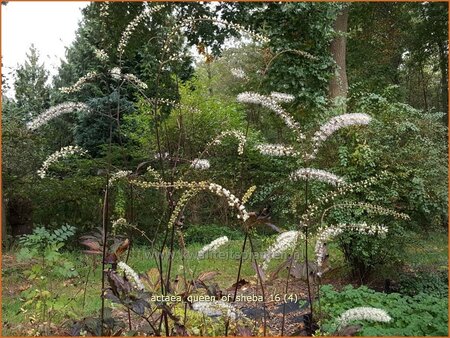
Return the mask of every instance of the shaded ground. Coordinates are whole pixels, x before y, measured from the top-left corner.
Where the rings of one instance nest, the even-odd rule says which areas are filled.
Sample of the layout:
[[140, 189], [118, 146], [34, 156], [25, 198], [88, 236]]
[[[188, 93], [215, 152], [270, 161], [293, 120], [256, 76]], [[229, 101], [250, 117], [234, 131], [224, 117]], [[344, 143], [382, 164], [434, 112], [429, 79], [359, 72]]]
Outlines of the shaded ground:
[[[53, 291], [65, 306], [63, 311], [54, 318], [51, 330], [53, 335], [68, 335], [70, 321], [74, 318], [78, 319], [97, 313], [100, 308], [100, 283], [101, 275], [99, 266], [92, 270], [92, 258], [76, 253], [66, 253], [75, 263], [80, 276], [75, 278], [54, 280], [52, 285]], [[291, 278], [287, 294], [285, 291], [286, 272], [282, 271], [279, 278], [265, 285], [266, 303], [266, 317], [269, 335], [281, 335], [284, 294], [288, 295], [285, 306], [286, 316], [284, 335], [305, 335], [305, 328], [309, 310], [306, 302], [307, 296], [307, 286], [305, 281]], [[34, 262], [21, 262], [17, 260], [14, 252], [5, 252], [2, 257], [2, 305], [3, 335], [33, 335], [32, 328], [36, 329], [37, 324], [30, 320], [30, 313], [23, 313], [22, 306], [21, 293], [34, 286], [23, 275], [23, 271], [29, 268]], [[405, 265], [396, 271], [380, 270], [370, 278], [368, 287], [382, 288], [385, 278], [394, 278], [400, 273], [413, 274], [419, 271], [447, 271], [447, 235], [443, 233], [412, 238], [406, 249]], [[192, 263], [188, 271], [198, 276], [200, 271], [215, 271], [219, 273], [209, 282], [217, 285], [224, 295], [234, 296], [234, 288], [230, 288], [236, 280], [236, 272], [237, 261], [224, 261], [211, 259]], [[349, 278], [349, 271], [339, 259], [334, 259], [332, 272], [324, 277], [322, 284], [331, 284], [338, 290], [348, 284], [358, 284]], [[250, 296], [263, 294], [250, 263], [245, 261], [242, 270], [242, 277], [247, 283], [239, 289], [238, 296]], [[258, 328], [262, 326], [264, 319], [262, 301], [239, 301], [234, 305], [256, 323]], [[152, 260], [143, 255], [146, 249], [135, 248], [130, 260], [130, 265], [140, 272], [148, 271], [152, 266]], [[235, 252], [240, 250], [241, 243], [235, 240], [227, 250]], [[127, 319], [127, 314], [116, 306], [113, 313]], [[174, 272], [180, 274], [182, 269], [176, 257], [174, 264]], [[137, 329], [142, 325], [140, 320], [133, 317], [133, 329]], [[85, 279], [90, 269], [89, 279]], [[191, 249], [197, 251], [199, 246]], [[339, 252], [333, 256], [340, 257]], [[275, 299], [278, 294], [280, 300]]]

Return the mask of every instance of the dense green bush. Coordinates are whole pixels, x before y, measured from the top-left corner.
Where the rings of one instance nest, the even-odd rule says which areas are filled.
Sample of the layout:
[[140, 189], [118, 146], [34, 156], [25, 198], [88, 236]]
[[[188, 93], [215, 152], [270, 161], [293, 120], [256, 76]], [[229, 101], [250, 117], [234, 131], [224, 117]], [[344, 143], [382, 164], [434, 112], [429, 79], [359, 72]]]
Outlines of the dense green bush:
[[422, 292], [431, 295], [438, 297], [448, 297], [448, 271], [440, 271], [434, 272], [426, 271], [416, 272], [417, 273], [405, 274], [401, 275], [398, 282], [399, 284], [399, 291], [404, 294], [411, 295], [411, 296], [416, 295]]
[[443, 297], [438, 297], [422, 293], [412, 297], [395, 293], [387, 294], [374, 291], [364, 286], [355, 289], [350, 285], [345, 287], [340, 291], [335, 291], [332, 286], [326, 285], [321, 288], [321, 296], [320, 301], [323, 317], [321, 326], [324, 331], [332, 333], [335, 329], [335, 319], [342, 313], [348, 309], [361, 306], [365, 306], [385, 309], [392, 318], [392, 321], [388, 323], [376, 323], [360, 322], [363, 326], [362, 330], [360, 334], [366, 336], [443, 336], [448, 336], [448, 299]]
[[367, 94], [356, 95], [351, 101], [352, 110], [371, 115], [374, 119], [368, 128], [361, 132], [353, 133], [349, 140], [346, 134], [346, 146], [341, 146], [339, 153], [339, 166], [343, 168], [343, 173], [355, 179], [359, 179], [371, 176], [382, 170], [386, 170], [392, 175], [390, 180], [386, 181], [375, 191], [371, 193], [367, 191], [366, 198], [371, 202], [390, 207], [407, 213], [412, 217], [408, 225], [410, 229], [428, 229], [432, 227], [447, 226], [447, 205], [448, 195], [447, 186], [441, 183], [446, 180], [448, 170], [447, 161], [447, 128], [442, 122], [443, 113], [433, 113], [420, 111], [406, 104], [397, 102], [391, 89], [387, 89], [385, 95]]
[[405, 230], [393, 220], [389, 223], [389, 229], [386, 236], [368, 236], [364, 234], [360, 234], [353, 232], [345, 232], [336, 238], [339, 249], [343, 252], [345, 260], [351, 269], [354, 278], [358, 278], [361, 282], [365, 282], [378, 267], [382, 266], [386, 267], [399, 266], [402, 262], [404, 256]]
[[[442, 123], [442, 114], [422, 112], [408, 105], [397, 102], [393, 93], [396, 88], [388, 88], [383, 95], [368, 93], [355, 94], [349, 101], [348, 108], [349, 112], [367, 113], [374, 118], [368, 127], [363, 129], [354, 128], [334, 136], [324, 148], [320, 160], [323, 166], [332, 166], [331, 171], [344, 177], [349, 182], [356, 182], [369, 178], [384, 170], [387, 174], [387, 178], [370, 187], [346, 196], [346, 201], [364, 201], [406, 213], [412, 218], [406, 222], [394, 222], [390, 217], [373, 217], [370, 221], [388, 226], [389, 230], [386, 239], [377, 239], [354, 235], [341, 235], [339, 245], [355, 276], [364, 280], [377, 265], [399, 264], [403, 253], [403, 241], [406, 229], [416, 232], [427, 231], [431, 228], [437, 229], [447, 224], [447, 186], [439, 182], [445, 181], [447, 176], [446, 133], [447, 129]], [[343, 222], [349, 223], [365, 221], [369, 215], [362, 209], [352, 210], [335, 209], [325, 221], [331, 224]]]

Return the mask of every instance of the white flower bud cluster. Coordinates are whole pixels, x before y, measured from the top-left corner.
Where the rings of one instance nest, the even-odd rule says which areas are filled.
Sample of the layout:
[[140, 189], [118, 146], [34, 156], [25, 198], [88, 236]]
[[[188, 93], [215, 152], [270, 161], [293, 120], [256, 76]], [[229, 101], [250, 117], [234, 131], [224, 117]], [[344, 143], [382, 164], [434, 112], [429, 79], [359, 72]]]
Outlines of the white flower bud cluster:
[[123, 79], [126, 81], [135, 85], [139, 88], [144, 90], [148, 88], [147, 84], [145, 83], [136, 76], [133, 74], [122, 74], [121, 69], [118, 67], [114, 67], [109, 71], [112, 78], [116, 80], [120, 80]]
[[312, 140], [313, 142], [313, 149], [312, 154], [307, 155], [307, 159], [312, 159], [316, 157], [318, 151], [320, 146], [327, 138], [340, 129], [346, 127], [350, 126], [363, 125], [368, 125], [372, 119], [369, 115], [365, 114], [357, 113], [351, 114], [344, 114], [336, 116], [332, 118], [327, 122], [320, 127], [318, 131], [314, 135]]
[[124, 178], [129, 176], [132, 172], [133, 171], [127, 170], [120, 170], [120, 171], [113, 173], [110, 177], [108, 182], [108, 186], [111, 187], [113, 186], [114, 182], [116, 182], [116, 181]]
[[126, 219], [122, 218], [118, 218], [117, 220], [112, 221], [112, 229], [114, 230], [118, 230], [123, 227], [127, 225], [128, 223]]
[[233, 320], [241, 318], [246, 318], [244, 314], [240, 310], [235, 308], [232, 304], [220, 300], [218, 301], [211, 302], [205, 301], [201, 301], [192, 303], [192, 307], [194, 311], [197, 311], [209, 317], [218, 317], [225, 316]]
[[210, 168], [210, 164], [209, 160], [205, 159], [199, 159], [197, 158], [193, 160], [190, 166], [191, 168], [199, 170], [206, 170]]
[[237, 95], [237, 101], [241, 103], [248, 103], [257, 104], [271, 110], [283, 120], [287, 127], [295, 131], [298, 135], [298, 139], [304, 139], [305, 137], [301, 132], [299, 123], [295, 121], [293, 117], [286, 112], [277, 102], [276, 100], [270, 97], [262, 95], [257, 93], [251, 92], [245, 92]]
[[100, 17], [104, 18], [109, 16], [109, 11], [108, 13], [109, 7], [109, 1], [104, 1], [106, 2], [100, 2], [100, 8], [99, 13]]
[[[159, 62], [161, 65], [170, 64], [171, 62], [178, 61], [182, 61], [184, 56], [184, 54], [182, 53], [176, 53], [172, 55], [165, 60], [159, 60]], [[169, 40], [168, 43], [173, 41], [171, 40]]]
[[299, 231], [288, 231], [282, 233], [276, 238], [275, 243], [270, 246], [268, 250], [264, 253], [263, 258], [262, 269], [267, 270], [269, 262], [274, 258], [278, 256], [289, 249], [294, 248], [299, 238], [303, 237]]
[[318, 169], [310, 168], [301, 168], [290, 174], [290, 178], [292, 181], [303, 180], [308, 180], [312, 179], [328, 183], [335, 186], [345, 184], [345, 180], [338, 176], [327, 171]]
[[112, 78], [116, 80], [120, 80], [122, 77], [121, 69], [119, 67], [115, 67], [111, 69], [109, 70], [111, 71], [109, 71]]
[[215, 251], [220, 247], [227, 243], [229, 240], [227, 236], [223, 236], [223, 237], [218, 238], [213, 241], [202, 248], [198, 253], [198, 258], [200, 259], [204, 258], [204, 257], [206, 253]]
[[228, 130], [230, 131], [225, 131], [221, 133], [211, 142], [207, 145], [207, 147], [211, 145], [218, 145], [222, 143], [223, 138], [228, 137], [226, 136], [231, 136], [235, 138], [239, 141], [238, 150], [238, 154], [241, 155], [243, 154], [244, 148], [246, 142], [246, 138], [244, 134], [241, 132], [237, 130]]
[[173, 183], [161, 181], [154, 182], [142, 181], [134, 179], [128, 181], [134, 185], [146, 189], [166, 189], [170, 188], [179, 189], [194, 189], [208, 190], [218, 196], [226, 198], [230, 207], [234, 207], [239, 213], [237, 217], [238, 219], [242, 219], [245, 222], [249, 217], [248, 213], [245, 207], [239, 200], [239, 199], [228, 190], [217, 184], [204, 181], [194, 182], [188, 182], [180, 180]]
[[77, 146], [66, 146], [57, 151], [49, 156], [44, 162], [41, 167], [37, 172], [37, 173], [40, 178], [45, 178], [47, 174], [47, 171], [51, 165], [59, 161], [60, 160], [76, 154], [83, 155], [87, 153], [87, 151]]
[[141, 80], [136, 76], [133, 74], [124, 74], [123, 77], [125, 80], [135, 85], [139, 88], [143, 90], [147, 89], [148, 87], [148, 85]]
[[117, 269], [119, 272], [123, 272], [127, 279], [131, 284], [134, 288], [141, 291], [145, 289], [145, 287], [138, 275], [133, 269], [124, 262], [118, 262]]
[[161, 105], [171, 106], [178, 109], [183, 109], [192, 113], [199, 113], [200, 111], [194, 107], [193, 107], [176, 102], [176, 101], [164, 98], [150, 98], [148, 101], [153, 104], [158, 104], [156, 105], [163, 104]]
[[369, 224], [362, 222], [363, 223], [349, 224], [339, 224], [335, 226], [325, 227], [319, 228], [317, 237], [316, 241], [315, 250], [316, 257], [319, 270], [317, 274], [321, 276], [322, 272], [320, 270], [326, 258], [326, 250], [325, 250], [327, 242], [345, 232], [356, 232], [361, 234], [370, 235], [378, 235], [381, 237], [385, 237], [388, 231], [388, 228], [382, 225], [376, 224]]
[[296, 97], [290, 94], [277, 92], [271, 92], [270, 97], [277, 102], [282, 102], [287, 103], [292, 102], [295, 98]]
[[254, 185], [253, 185], [246, 191], [241, 200], [243, 204], [247, 203], [252, 196], [257, 187]]
[[154, 155], [154, 159], [157, 159], [158, 160], [162, 158], [162, 159], [166, 159], [170, 157], [170, 154], [167, 152], [165, 152], [161, 154], [159, 152]]
[[242, 68], [231, 68], [230, 72], [234, 77], [245, 80], [249, 78], [248, 77], [245, 72]]
[[75, 110], [79, 110], [90, 111], [89, 107], [85, 103], [70, 102], [67, 102], [54, 106], [45, 111], [39, 115], [31, 121], [27, 123], [27, 128], [30, 130], [35, 130], [45, 124], [49, 121], [57, 117]]
[[157, 12], [165, 7], [164, 5], [156, 5], [147, 9], [135, 17], [128, 25], [125, 29], [121, 36], [118, 46], [117, 51], [120, 57], [121, 57], [124, 52], [127, 45], [131, 36], [141, 21], [146, 17], [150, 17], [150, 15]]
[[339, 328], [344, 327], [353, 321], [360, 320], [380, 322], [387, 323], [391, 321], [392, 319], [386, 311], [378, 308], [368, 307], [357, 307], [348, 310], [341, 314], [337, 319], [337, 321]]
[[191, 17], [187, 17], [182, 23], [182, 25], [185, 24], [191, 24], [196, 22], [197, 21], [209, 21], [214, 22], [218, 24], [222, 24], [226, 26], [230, 27], [237, 31], [247, 34], [250, 38], [252, 38], [256, 41], [263, 43], [267, 43], [270, 42], [270, 39], [260, 34], [248, 29], [242, 25], [230, 22], [226, 20], [209, 17], [205, 15], [200, 18]]
[[249, 217], [248, 213], [244, 205], [240, 203], [239, 199], [228, 190], [223, 187], [219, 185], [214, 183], [210, 183], [208, 187], [209, 190], [219, 196], [222, 196], [226, 198], [230, 207], [234, 207], [238, 210], [239, 214], [236, 218], [241, 219], [245, 222]]
[[344, 208], [361, 208], [366, 210], [367, 212], [376, 214], [381, 215], [386, 215], [393, 216], [393, 217], [405, 220], [410, 220], [410, 219], [409, 215], [402, 213], [396, 212], [395, 210], [368, 203], [358, 202], [350, 203], [352, 202], [346, 202], [348, 203], [343, 203], [340, 205]]
[[84, 76], [79, 79], [75, 84], [69, 87], [62, 87], [58, 90], [63, 93], [68, 94], [78, 92], [86, 83], [91, 81], [98, 77], [98, 73], [94, 71], [90, 71], [92, 72], [89, 72]]
[[[173, 210], [168, 222], [168, 228], [171, 229], [175, 224], [176, 226], [177, 221], [183, 210], [188, 201], [198, 193], [199, 189], [191, 189], [183, 192], [181, 196], [178, 200], [174, 209]], [[180, 231], [179, 235], [179, 239], [183, 240], [183, 235]]]
[[209, 189], [210, 183], [205, 181], [195, 182], [188, 182], [180, 180], [173, 183], [162, 181], [152, 182], [144, 181], [140, 181], [135, 179], [131, 179], [130, 183], [138, 187], [146, 189], [164, 189], [173, 188], [178, 190], [181, 189], [200, 189], [204, 190]]
[[299, 154], [294, 150], [294, 148], [293, 147], [280, 144], [260, 144], [255, 147], [260, 151], [261, 154], [269, 156], [295, 156]]
[[162, 177], [160, 175], [153, 167], [149, 166], [148, 165], [146, 172], [151, 176], [157, 181], [162, 181]]
[[94, 54], [97, 59], [103, 62], [107, 61], [108, 60], [108, 56], [106, 52], [102, 49], [99, 49], [95, 48], [94, 50]]

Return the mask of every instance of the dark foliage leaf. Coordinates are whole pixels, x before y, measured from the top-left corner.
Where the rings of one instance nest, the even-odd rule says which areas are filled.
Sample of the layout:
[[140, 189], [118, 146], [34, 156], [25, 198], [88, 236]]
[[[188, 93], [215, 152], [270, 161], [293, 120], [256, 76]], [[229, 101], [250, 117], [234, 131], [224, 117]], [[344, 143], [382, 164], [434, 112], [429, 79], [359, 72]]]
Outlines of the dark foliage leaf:
[[108, 299], [116, 303], [121, 303], [120, 299], [115, 295], [111, 289], [107, 289], [104, 293], [104, 298], [107, 299]]
[[220, 289], [218, 284], [216, 283], [213, 284], [208, 286], [207, 285], [206, 291], [207, 289], [207, 293], [209, 296], [213, 296], [217, 299], [219, 299], [221, 298], [223, 293], [222, 292]]
[[349, 325], [351, 326], [347, 326], [333, 333], [334, 336], [356, 336], [359, 331], [360, 333], [362, 326], [360, 325]]
[[144, 315], [145, 311], [146, 308], [150, 308], [150, 304], [146, 301], [142, 299], [137, 299], [131, 303], [131, 309], [140, 315]]
[[240, 279], [237, 283], [235, 283], [230, 287], [227, 289], [227, 291], [231, 291], [236, 289], [236, 285], [237, 287], [237, 289], [241, 289], [244, 286], [249, 284], [249, 282], [244, 279]]
[[185, 326], [181, 324], [177, 323], [175, 323], [174, 327], [173, 332], [175, 336], [182, 336], [187, 337], [185, 336], [190, 336], [190, 335], [187, 330]]
[[237, 325], [236, 330], [236, 335], [239, 336], [254, 336], [252, 330], [249, 328], [241, 325]]

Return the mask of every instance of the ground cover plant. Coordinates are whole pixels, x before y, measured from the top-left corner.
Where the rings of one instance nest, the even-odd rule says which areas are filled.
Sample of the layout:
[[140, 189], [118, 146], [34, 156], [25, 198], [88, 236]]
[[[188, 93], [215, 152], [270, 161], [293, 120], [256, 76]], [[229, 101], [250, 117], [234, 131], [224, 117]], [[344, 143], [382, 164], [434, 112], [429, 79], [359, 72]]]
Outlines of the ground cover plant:
[[[30, 111], [31, 99], [16, 80], [16, 100], [4, 100], [4, 198], [8, 205], [9, 236], [4, 233], [3, 278], [3, 334], [107, 336], [126, 335], [184, 336], [247, 335], [447, 335], [448, 279], [446, 186], [442, 184], [447, 174], [445, 110], [444, 81], [437, 95], [422, 77], [425, 107], [406, 101], [409, 80], [377, 88], [370, 79], [359, 78], [362, 69], [352, 65], [348, 81], [345, 57], [348, 47], [350, 61], [357, 63], [361, 47], [351, 37], [364, 29], [348, 19], [384, 13], [385, 7], [375, 4], [310, 3], [282, 4], [125, 3], [99, 2], [87, 6], [75, 40], [52, 85], [50, 98]], [[436, 38], [428, 55], [412, 36], [403, 36], [397, 53], [405, 58], [398, 67], [398, 79], [418, 68], [434, 81], [448, 68], [430, 69], [426, 64], [440, 57], [443, 40], [440, 23], [447, 6], [428, 4], [390, 5], [389, 17], [400, 34], [408, 24], [419, 33], [425, 20], [435, 24]], [[29, 62], [16, 76], [23, 81], [27, 72], [34, 76], [42, 69], [32, 48]], [[278, 22], [294, 22], [310, 17], [297, 33]], [[193, 46], [199, 61], [193, 67]], [[407, 9], [407, 18], [398, 14]], [[16, 145], [18, 134], [24, 141]], [[427, 100], [437, 103], [432, 109]]]

